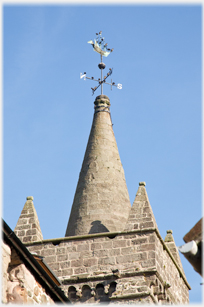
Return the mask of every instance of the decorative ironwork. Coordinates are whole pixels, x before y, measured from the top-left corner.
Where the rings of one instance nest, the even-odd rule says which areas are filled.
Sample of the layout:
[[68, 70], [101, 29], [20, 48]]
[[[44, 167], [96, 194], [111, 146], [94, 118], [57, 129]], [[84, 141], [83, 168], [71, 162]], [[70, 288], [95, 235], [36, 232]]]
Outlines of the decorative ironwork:
[[122, 84], [115, 84], [115, 82], [112, 82], [112, 78], [111, 81], [111, 83], [106, 82], [106, 79], [112, 74], [113, 70], [113, 68], [109, 68], [109, 71], [103, 79], [103, 68], [104, 70], [106, 66], [103, 62], [103, 56], [107, 57], [112, 51], [113, 53], [113, 48], [111, 49], [106, 46], [109, 44], [105, 43], [104, 37], [102, 37], [102, 31], [98, 32], [100, 33], [96, 33], [97, 37], [96, 39], [88, 41], [88, 43], [92, 45], [94, 51], [95, 51], [100, 54], [101, 58], [101, 62], [98, 65], [98, 66], [101, 71], [101, 78], [97, 79], [93, 78], [95, 77], [91, 77], [91, 78], [86, 76], [86, 72], [83, 73], [85, 74], [80, 73], [80, 78], [82, 79], [83, 77], [85, 81], [87, 79], [92, 80], [98, 82], [98, 86], [93, 87], [95, 88], [91, 88], [92, 90], [92, 96], [96, 90], [101, 86], [101, 96], [103, 93], [103, 84], [106, 84], [111, 85], [111, 89], [112, 91], [112, 86], [116, 86], [118, 89], [122, 89]]

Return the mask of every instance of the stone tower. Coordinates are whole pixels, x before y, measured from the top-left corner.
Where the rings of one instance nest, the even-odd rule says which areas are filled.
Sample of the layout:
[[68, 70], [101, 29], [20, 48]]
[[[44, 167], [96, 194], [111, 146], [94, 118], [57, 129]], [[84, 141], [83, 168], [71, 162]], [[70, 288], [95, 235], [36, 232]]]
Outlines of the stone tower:
[[112, 123], [110, 115], [110, 102], [108, 97], [104, 95], [99, 95], [95, 101], [95, 111], [91, 130], [78, 182], [67, 229], [66, 236], [84, 235], [94, 233], [111, 232], [124, 230], [131, 206], [123, 169], [118, 150], [114, 134], [112, 127]]
[[[130, 204], [124, 174], [112, 128], [109, 106], [110, 102], [107, 96], [101, 95], [95, 99], [95, 110], [93, 123], [84, 158], [74, 199], [65, 237], [45, 240], [38, 237], [22, 238], [30, 252], [34, 252], [45, 258], [46, 262], [60, 280], [62, 284], [62, 288], [73, 304], [77, 303], [98, 303], [105, 302], [109, 304], [143, 303], [184, 304], [189, 302], [189, 293], [190, 287], [186, 279], [179, 256], [178, 250], [174, 241], [172, 231], [168, 230], [164, 241], [161, 236], [148, 198], [145, 182], [140, 182], [132, 208]], [[32, 224], [34, 220], [28, 220], [28, 224]], [[18, 222], [19, 226], [25, 222]]]

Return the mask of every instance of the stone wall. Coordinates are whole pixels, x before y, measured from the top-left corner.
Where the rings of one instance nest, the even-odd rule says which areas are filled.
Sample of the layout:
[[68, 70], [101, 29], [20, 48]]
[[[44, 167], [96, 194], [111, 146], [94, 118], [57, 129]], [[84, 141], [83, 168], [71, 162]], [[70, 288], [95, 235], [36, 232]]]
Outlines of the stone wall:
[[29, 251], [45, 257], [45, 261], [62, 282], [65, 294], [74, 302], [99, 302], [104, 301], [113, 303], [136, 302], [147, 302], [184, 303], [188, 303], [188, 292], [189, 286], [185, 278], [158, 232], [154, 229], [144, 229], [138, 231], [115, 233], [99, 234], [48, 240], [27, 244]]
[[7, 245], [2, 241], [2, 303], [7, 303], [7, 283], [9, 279], [8, 274], [8, 267], [11, 260], [11, 250], [9, 246]]
[[[157, 270], [159, 273], [166, 286], [170, 288], [174, 297], [176, 296], [177, 298], [177, 303], [184, 303], [183, 298], [188, 297], [189, 293], [188, 294], [189, 289], [185, 285], [185, 281], [182, 277], [183, 269], [179, 267], [179, 262], [176, 262], [177, 266], [178, 264], [179, 271], [176, 267], [174, 261], [176, 258], [170, 257], [168, 251], [167, 253], [168, 247], [166, 244], [159, 244], [159, 242], [156, 245], [157, 247], [155, 251], [155, 257]], [[156, 235], [154, 240], [158, 241], [161, 241], [160, 240]]]
[[19, 304], [49, 304], [54, 303], [53, 301], [34, 277], [22, 262], [16, 252], [3, 242], [2, 247], [2, 254], [3, 258], [2, 267], [2, 299], [2, 303]]

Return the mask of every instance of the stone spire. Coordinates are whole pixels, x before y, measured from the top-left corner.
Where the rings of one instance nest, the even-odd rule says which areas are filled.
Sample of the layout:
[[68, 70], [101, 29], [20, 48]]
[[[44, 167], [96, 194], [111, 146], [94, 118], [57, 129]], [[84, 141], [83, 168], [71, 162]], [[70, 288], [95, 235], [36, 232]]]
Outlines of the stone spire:
[[184, 272], [183, 268], [179, 254], [179, 252], [174, 240], [173, 235], [173, 231], [171, 230], [167, 230], [167, 234], [164, 240], [165, 243], [169, 249], [177, 263], [181, 269], [184, 274]]
[[145, 186], [146, 184], [145, 182], [141, 182], [140, 181], [139, 186], [134, 202], [130, 211], [129, 217], [127, 222], [125, 230], [129, 230], [127, 231], [133, 230], [149, 228], [158, 228], [156, 222], [150, 203], [148, 197]]
[[65, 236], [72, 236], [96, 233], [120, 231], [124, 230], [128, 217], [131, 206], [124, 173], [119, 154], [112, 126], [109, 107], [110, 107], [110, 99], [105, 95], [96, 96], [95, 105], [95, 111], [91, 130], [84, 158], [76, 190], [69, 220]]
[[24, 243], [30, 242], [39, 241], [43, 240], [43, 238], [38, 218], [33, 202], [33, 197], [29, 196], [24, 206], [15, 228], [14, 231], [20, 240]]

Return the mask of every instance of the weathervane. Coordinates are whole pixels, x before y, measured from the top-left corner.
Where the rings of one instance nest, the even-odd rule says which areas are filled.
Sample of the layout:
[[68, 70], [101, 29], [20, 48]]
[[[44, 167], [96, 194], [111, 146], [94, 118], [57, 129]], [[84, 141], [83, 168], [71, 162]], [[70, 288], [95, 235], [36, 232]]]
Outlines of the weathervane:
[[107, 42], [105, 45], [104, 37], [101, 36], [102, 32], [101, 30], [99, 33], [96, 33], [97, 37], [96, 39], [87, 42], [93, 46], [93, 50], [100, 54], [101, 56], [101, 61], [98, 65], [99, 69], [101, 69], [101, 78], [97, 79], [99, 80], [93, 78], [92, 76], [91, 78], [86, 76], [86, 72], [83, 73], [85, 74], [80, 73], [80, 77], [81, 79], [84, 78], [84, 80], [88, 79], [99, 82], [98, 83], [98, 86], [91, 88], [92, 90], [92, 96], [98, 87], [99, 88], [101, 85], [101, 95], [103, 95], [103, 84], [107, 84], [111, 85], [111, 89], [112, 91], [112, 86], [116, 86], [118, 89], [122, 89], [122, 84], [115, 84], [111, 78], [111, 83], [106, 82], [106, 80], [112, 73], [113, 69], [109, 68], [109, 71], [106, 76], [105, 75], [103, 79], [103, 68], [104, 70], [106, 66], [103, 62], [103, 56], [107, 57], [113, 50], [114, 49], [111, 49], [107, 48]]

